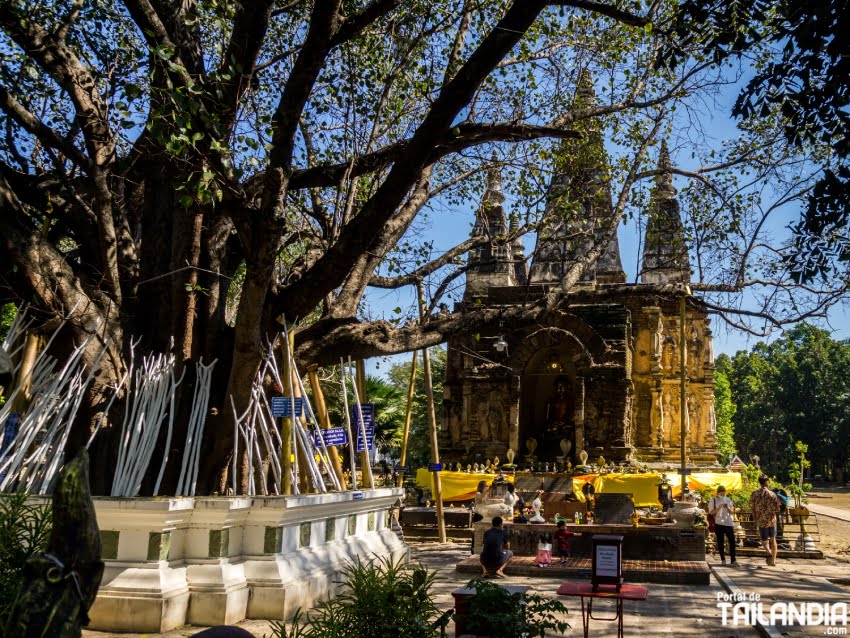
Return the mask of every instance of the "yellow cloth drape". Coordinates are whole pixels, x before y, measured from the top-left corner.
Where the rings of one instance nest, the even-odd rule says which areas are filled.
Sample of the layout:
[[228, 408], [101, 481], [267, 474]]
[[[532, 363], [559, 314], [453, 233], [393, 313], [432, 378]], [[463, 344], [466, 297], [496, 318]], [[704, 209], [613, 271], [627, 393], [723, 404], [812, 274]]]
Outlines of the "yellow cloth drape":
[[[458, 472], [452, 471], [442, 471], [441, 476], [442, 497], [444, 501], [460, 501], [473, 499], [479, 482], [485, 480], [489, 486], [498, 475], [494, 474]], [[416, 475], [417, 487], [433, 489], [433, 474], [425, 468], [418, 468]], [[514, 482], [513, 476], [502, 475], [507, 482]]]
[[[644, 474], [592, 474], [572, 476], [573, 492], [578, 500], [585, 501], [581, 490], [587, 480], [592, 483], [596, 494], [611, 493], [625, 493], [632, 494], [636, 507], [660, 506], [657, 497], [657, 487], [662, 478], [662, 473], [648, 473]], [[443, 498], [448, 501], [473, 499], [479, 481], [483, 480], [490, 484], [497, 475], [488, 474], [445, 471], [441, 473]], [[741, 475], [737, 473], [696, 472], [686, 477], [691, 490], [698, 490], [708, 487], [714, 489], [720, 485], [726, 486], [727, 492], [740, 491], [742, 484]], [[431, 472], [424, 468], [417, 469], [416, 482], [419, 487], [433, 489]], [[679, 475], [670, 473], [668, 477], [673, 487], [674, 498], [680, 491]], [[504, 476], [506, 480], [513, 482], [514, 476]]]

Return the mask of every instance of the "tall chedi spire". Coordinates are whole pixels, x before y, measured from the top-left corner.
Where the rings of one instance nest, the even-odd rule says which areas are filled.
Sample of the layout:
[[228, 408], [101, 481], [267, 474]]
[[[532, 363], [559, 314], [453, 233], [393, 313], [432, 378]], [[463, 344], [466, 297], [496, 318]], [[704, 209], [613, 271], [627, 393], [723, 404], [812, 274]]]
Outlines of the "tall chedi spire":
[[490, 241], [471, 250], [468, 257], [464, 299], [469, 300], [478, 297], [486, 296], [489, 288], [496, 286], [510, 286], [516, 284], [513, 247], [497, 241], [506, 237], [508, 230], [507, 218], [503, 206], [505, 198], [502, 190], [501, 177], [497, 156], [494, 149], [487, 172], [487, 183], [485, 192], [478, 210], [472, 232], [472, 238], [484, 236], [489, 237]]
[[686, 283], [690, 282], [690, 270], [688, 248], [680, 215], [680, 208], [672, 178], [672, 166], [666, 141], [662, 141], [659, 157], [658, 167], [659, 173], [656, 177], [654, 186], [651, 192], [649, 206], [647, 213], [648, 218], [641, 273], [641, 282], [653, 284]]
[[[573, 128], [581, 137], [563, 139], [556, 148], [552, 179], [548, 190], [546, 207], [539, 231], [530, 275], [531, 283], [558, 283], [571, 266], [583, 260], [591, 248], [605, 237], [613, 208], [611, 196], [610, 168], [600, 125], [597, 118], [577, 122]], [[619, 250], [619, 245], [616, 230], [594, 266], [586, 269], [581, 281], [587, 283], [621, 283], [625, 281]], [[572, 109], [576, 110], [596, 105], [597, 101], [591, 76], [586, 70], [580, 76]]]
[[[521, 238], [517, 237], [511, 244], [511, 249], [513, 257], [515, 283], [519, 286], [524, 286], [528, 284], [528, 267], [524, 247]], [[517, 231], [519, 227], [517, 219], [512, 216], [510, 222], [509, 229], [509, 233], [512, 234]]]

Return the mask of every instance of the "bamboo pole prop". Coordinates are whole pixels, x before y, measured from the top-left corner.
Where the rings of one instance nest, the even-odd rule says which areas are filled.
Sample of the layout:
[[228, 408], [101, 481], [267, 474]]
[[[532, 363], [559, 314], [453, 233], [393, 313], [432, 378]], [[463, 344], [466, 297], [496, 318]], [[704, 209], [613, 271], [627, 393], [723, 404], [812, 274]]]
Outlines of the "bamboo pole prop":
[[346, 377], [345, 365], [343, 359], [340, 357], [340, 371], [341, 387], [343, 402], [344, 419], [348, 441], [350, 467], [352, 483], [352, 489], [358, 490], [355, 454], [355, 441], [352, 435], [352, 431], [347, 394]]
[[29, 332], [26, 336], [24, 343], [24, 350], [19, 373], [16, 385], [20, 390], [13, 404], [13, 412], [20, 414], [26, 412], [29, 405], [32, 400], [32, 374], [38, 354], [40, 337], [36, 334]]
[[[423, 377], [425, 389], [431, 448], [432, 463], [438, 465], [440, 461], [438, 443], [436, 418], [433, 395], [433, 389], [429, 349], [425, 346], [422, 350], [423, 356]], [[440, 543], [446, 543], [446, 534], [442, 495], [441, 476], [439, 470], [433, 473], [434, 496], [436, 503], [436, 515]], [[420, 280], [417, 285], [420, 315], [421, 321], [426, 322], [425, 296], [423, 284]]]
[[[284, 333], [285, 355], [288, 359], [291, 378], [290, 383], [293, 389], [292, 400], [292, 413], [295, 414], [295, 398], [302, 398], [303, 413], [301, 417], [294, 417], [292, 421], [301, 445], [297, 449], [299, 464], [303, 469], [299, 474], [300, 488], [305, 492], [309, 491], [311, 483], [316, 492], [327, 492], [321, 472], [315, 460], [316, 449], [306, 429], [309, 404], [294, 358], [294, 352], [290, 345], [289, 332], [284, 324]], [[328, 475], [332, 475], [332, 470], [325, 458], [320, 455], [322, 463], [326, 468]], [[331, 481], [336, 485], [335, 478], [331, 476]]]
[[292, 369], [292, 362], [287, 351], [287, 357], [288, 361], [286, 368], [289, 374], [289, 382], [290, 392], [286, 395], [290, 397], [292, 419], [291, 420], [293, 431], [295, 438], [295, 451], [298, 467], [298, 473], [297, 471], [299, 491], [302, 493], [309, 493], [310, 487], [307, 476], [307, 461], [300, 435], [300, 425], [298, 417], [295, 416], [295, 399], [301, 397], [296, 397], [297, 389], [296, 385], [293, 381], [294, 375]]
[[[415, 383], [417, 364], [417, 357], [418, 351], [414, 351], [412, 357], [407, 399], [400, 458], [400, 465], [405, 466], [407, 458], [407, 451], [409, 440], [409, 434], [412, 415], [413, 400], [415, 393]], [[397, 486], [402, 487], [404, 480], [404, 473], [400, 473], [397, 479]]]
[[[25, 412], [20, 413], [18, 429], [5, 454], [0, 460], [0, 489], [14, 488], [30, 493], [47, 494], [51, 488], [64, 452], [72, 422], [82, 402], [84, 393], [94, 376], [110, 342], [101, 348], [92, 365], [87, 372], [81, 358], [96, 336], [91, 335], [71, 353], [61, 369], [55, 374], [56, 360], [46, 353], [65, 321], [53, 333], [46, 345], [28, 365], [27, 377], [33, 400], [25, 404]], [[8, 401], [0, 410], [0, 423], [4, 422], [16, 406], [13, 400], [22, 389], [20, 385], [12, 390]], [[3, 342], [11, 344], [23, 334], [17, 332], [11, 340]], [[18, 326], [23, 326], [23, 316], [20, 322], [16, 320]]]
[[[304, 403], [305, 413], [305, 429], [308, 424], [312, 424], [314, 434], [315, 434], [319, 444], [313, 448], [318, 455], [325, 472], [333, 486], [334, 490], [338, 491], [342, 491], [342, 484], [330, 460], [330, 455], [328, 447], [325, 443], [318, 420], [311, 404], [296, 364], [293, 360], [293, 368], [295, 372], [294, 378], [298, 385]], [[309, 430], [307, 430], [308, 439], [312, 442]]]
[[[302, 418], [292, 418], [292, 427], [293, 445], [296, 452], [293, 476], [298, 477], [292, 485], [300, 491], [308, 491], [310, 484], [323, 493], [327, 491], [319, 468], [316, 462], [315, 457], [317, 450], [301, 423]], [[283, 355], [289, 359], [291, 376], [290, 381], [294, 393], [303, 394], [303, 387], [288, 346]], [[269, 349], [269, 356], [274, 365], [269, 368], [277, 383], [283, 385], [277, 373], [277, 365], [274, 359], [273, 349]], [[291, 398], [291, 409], [294, 415], [295, 399], [297, 398], [294, 394]], [[331, 469], [328, 464], [327, 471], [330, 476]], [[299, 480], [303, 475], [307, 479]], [[289, 343], [285, 338], [284, 343]], [[323, 458], [322, 462], [326, 463]]]
[[196, 363], [196, 381], [188, 425], [183, 457], [175, 495], [194, 496], [199, 462], [200, 444], [202, 437], [209, 400], [212, 370], [217, 363], [217, 359], [207, 366], [203, 365], [203, 357]]
[[186, 372], [185, 366], [183, 366], [179, 380], [175, 382], [173, 367], [169, 372], [171, 384], [167, 433], [165, 444], [164, 456], [162, 462], [157, 478], [153, 492], [153, 496], [157, 496], [168, 460], [171, 444], [175, 411], [175, 400], [177, 387], [181, 384]]
[[231, 484], [232, 496], [238, 496], [239, 482], [237, 476], [237, 469], [238, 447], [239, 438], [242, 431], [240, 425], [241, 421], [246, 418], [250, 409], [250, 403], [241, 417], [238, 415], [235, 403], [232, 395], [230, 395], [230, 400], [234, 418], [234, 447], [232, 459]]
[[[361, 397], [365, 396], [358, 390], [358, 386], [361, 382], [365, 386], [365, 374], [361, 376], [358, 370], [354, 379], [352, 379], [352, 386], [355, 403], [355, 408], [359, 423], [359, 429], [358, 436], [362, 439], [364, 449], [361, 453], [361, 469], [363, 473], [363, 479], [364, 487], [370, 489], [374, 489], [374, 480], [372, 474], [370, 461], [367, 446], [367, 437], [365, 424], [362, 411], [362, 401]], [[349, 356], [349, 366], [351, 366], [351, 360]], [[363, 361], [358, 361], [361, 365]]]
[[[299, 474], [300, 487], [304, 493], [323, 491], [324, 483], [321, 478], [321, 474], [316, 466], [315, 471], [319, 474], [318, 481], [314, 475], [312, 485], [308, 473], [312, 474], [315, 464], [315, 460], [312, 447], [309, 443], [309, 438], [304, 427], [306, 420], [303, 411], [301, 416], [293, 418], [293, 425], [296, 429], [300, 444], [297, 450], [300, 466], [303, 470]], [[302, 398], [302, 409], [306, 412], [305, 400], [302, 394], [296, 371], [294, 367], [294, 361], [290, 361], [291, 381], [293, 389], [293, 399]]]
[[275, 451], [279, 449], [279, 438], [276, 442], [271, 433], [275, 430], [272, 419], [272, 427], [267, 423], [266, 418], [270, 413], [270, 409], [264, 393], [260, 392], [259, 397], [267, 411], [259, 410], [258, 415], [261, 427], [260, 430], [268, 455], [269, 461], [269, 468], [273, 475], [272, 488], [272, 492], [276, 495], [280, 495], [280, 484], [281, 480], [280, 461]]
[[[264, 431], [268, 438], [267, 444], [270, 450], [280, 450], [282, 443], [279, 430], [275, 427], [275, 418], [272, 413], [271, 407], [263, 391], [258, 394], [265, 408], [265, 417], [261, 414]], [[281, 461], [278, 455], [272, 454], [270, 456], [272, 461], [271, 466], [276, 475], [276, 482], [274, 485], [275, 494], [281, 495], [282, 475]], [[275, 366], [270, 364], [270, 367], [273, 371]]]
[[[330, 419], [318, 376], [318, 366], [312, 365], [308, 367], [308, 377], [315, 402], [315, 406], [319, 424], [322, 429], [327, 429], [331, 427]], [[327, 450], [333, 470], [338, 480], [339, 488], [340, 491], [346, 491], [347, 487], [345, 481], [339, 454], [336, 446], [327, 446]]]
[[[281, 417], [281, 439], [282, 443], [281, 450], [282, 482], [282, 495], [292, 495], [292, 446], [293, 436], [292, 419], [287, 417]], [[289, 357], [285, 356], [282, 365], [279, 383], [282, 382], [281, 389], [284, 396], [292, 396], [291, 377], [289, 369]], [[286, 351], [290, 351], [294, 346], [294, 333], [287, 330], [287, 323], [283, 320], [284, 336], [286, 343]]]
[[687, 287], [680, 298], [679, 309], [680, 313], [679, 330], [680, 368], [680, 436], [681, 484], [680, 501], [685, 499], [687, 480], [687, 458], [686, 454], [687, 436], [687, 385], [686, 358], [687, 354], [685, 325], [686, 319], [686, 301], [688, 293]]
[[[270, 443], [278, 445], [276, 449], [283, 450], [283, 441], [280, 430], [275, 426], [276, 418], [272, 412], [271, 405], [266, 397], [265, 392], [260, 391], [259, 395], [266, 408], [266, 415], [269, 420], [268, 433], [270, 439], [276, 439]], [[278, 387], [283, 387], [283, 383], [280, 379], [278, 372], [278, 365], [274, 355], [274, 347], [270, 343], [269, 348], [269, 354], [266, 363], [265, 371], [271, 375]], [[282, 494], [283, 478], [284, 470], [281, 457], [272, 455], [275, 459], [274, 466], [277, 470], [278, 476], [278, 482], [275, 486], [275, 490], [278, 495]], [[290, 485], [292, 484], [292, 468], [289, 469]]]

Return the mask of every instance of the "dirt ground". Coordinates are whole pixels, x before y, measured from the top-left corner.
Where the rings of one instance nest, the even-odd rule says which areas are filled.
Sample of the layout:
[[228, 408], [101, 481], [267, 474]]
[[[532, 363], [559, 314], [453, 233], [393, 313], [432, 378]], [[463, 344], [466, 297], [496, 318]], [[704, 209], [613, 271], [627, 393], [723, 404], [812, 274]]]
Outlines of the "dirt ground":
[[820, 541], [818, 548], [823, 551], [826, 557], [844, 561], [850, 563], [850, 523], [831, 518], [824, 516], [818, 516], [817, 518], [820, 535]]
[[[820, 535], [819, 549], [828, 557], [850, 563], [850, 523], [825, 516], [817, 516]], [[809, 495], [810, 503], [820, 505], [842, 509], [850, 512], [850, 487], [825, 487], [819, 486], [814, 488]]]
[[817, 486], [808, 494], [812, 503], [849, 510], [850, 512], [850, 487], [845, 486], [839, 487], [829, 487]]

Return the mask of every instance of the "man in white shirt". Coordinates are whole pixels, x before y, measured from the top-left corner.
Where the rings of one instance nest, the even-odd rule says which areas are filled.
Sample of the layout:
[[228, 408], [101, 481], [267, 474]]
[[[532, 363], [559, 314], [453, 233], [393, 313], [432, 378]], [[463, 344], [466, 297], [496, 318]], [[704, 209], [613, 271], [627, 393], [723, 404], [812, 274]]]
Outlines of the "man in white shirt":
[[726, 565], [724, 542], [724, 538], [728, 538], [730, 551], [731, 565], [736, 564], [734, 526], [734, 522], [732, 516], [735, 508], [732, 502], [726, 495], [726, 490], [724, 486], [719, 486], [717, 490], [717, 495], [711, 498], [708, 507], [708, 513], [714, 517], [715, 521], [715, 532], [717, 545], [720, 555], [722, 564]]

